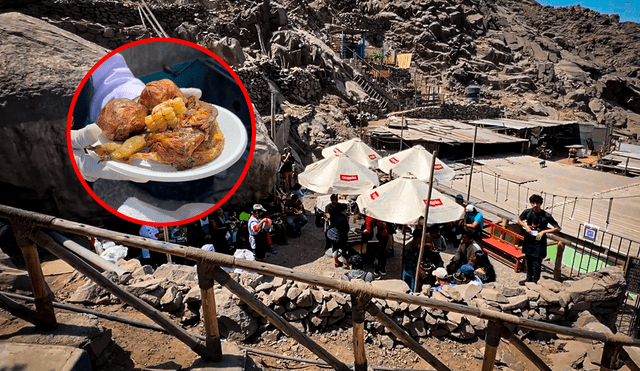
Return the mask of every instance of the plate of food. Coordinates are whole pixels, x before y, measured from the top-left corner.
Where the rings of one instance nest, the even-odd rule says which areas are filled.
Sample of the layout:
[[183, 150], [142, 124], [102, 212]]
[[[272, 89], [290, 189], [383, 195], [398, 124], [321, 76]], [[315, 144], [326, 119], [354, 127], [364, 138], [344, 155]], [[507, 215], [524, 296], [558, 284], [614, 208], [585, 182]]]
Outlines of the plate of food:
[[136, 179], [166, 182], [175, 182], [195, 180], [215, 175], [227, 169], [240, 159], [245, 150], [248, 138], [246, 129], [241, 120], [234, 114], [225, 108], [201, 101], [195, 97], [185, 97], [171, 80], [149, 82], [137, 100], [122, 98], [111, 101], [105, 105], [100, 114], [97, 125], [103, 130], [96, 143], [88, 148], [89, 154], [100, 158], [109, 169]]

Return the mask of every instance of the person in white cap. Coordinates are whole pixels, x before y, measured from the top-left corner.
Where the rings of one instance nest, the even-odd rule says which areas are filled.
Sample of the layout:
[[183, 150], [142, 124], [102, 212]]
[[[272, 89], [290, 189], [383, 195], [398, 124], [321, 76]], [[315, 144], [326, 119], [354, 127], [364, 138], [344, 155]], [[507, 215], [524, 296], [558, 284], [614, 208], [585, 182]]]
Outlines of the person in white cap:
[[440, 290], [443, 286], [448, 284], [447, 278], [448, 274], [446, 269], [442, 267], [439, 267], [432, 272], [432, 274], [436, 279], [436, 283], [434, 287], [434, 291], [436, 291]]
[[466, 213], [465, 226], [470, 229], [474, 231], [474, 235], [472, 236], [476, 239], [480, 239], [484, 225], [484, 219], [482, 213], [478, 211], [474, 205], [470, 204], [466, 206]]
[[261, 218], [267, 210], [260, 204], [253, 204], [252, 213], [249, 219], [248, 224], [249, 238], [250, 246], [254, 253], [257, 261], [261, 261], [264, 260], [268, 248], [268, 244], [266, 234], [269, 233], [267, 227], [271, 224], [269, 218]]

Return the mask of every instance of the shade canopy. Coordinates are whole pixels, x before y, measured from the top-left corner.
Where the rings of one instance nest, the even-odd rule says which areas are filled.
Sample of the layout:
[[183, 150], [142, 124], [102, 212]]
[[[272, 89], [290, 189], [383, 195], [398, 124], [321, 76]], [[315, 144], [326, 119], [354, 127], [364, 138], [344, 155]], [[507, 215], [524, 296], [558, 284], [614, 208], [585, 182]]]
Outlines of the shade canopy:
[[[383, 221], [400, 224], [415, 224], [421, 216], [424, 216], [429, 185], [410, 174], [406, 174], [401, 177], [370, 191], [361, 194], [356, 201], [361, 211], [366, 215]], [[451, 198], [442, 194], [433, 188], [432, 191], [427, 224], [436, 224], [459, 220], [465, 215], [465, 210]]]
[[298, 181], [304, 187], [318, 193], [330, 194], [331, 193], [351, 195], [357, 195], [368, 191], [379, 185], [379, 181], [377, 176], [374, 172], [362, 165], [341, 154], [329, 157], [311, 164], [306, 167], [305, 171], [298, 175]]
[[359, 138], [355, 138], [345, 142], [326, 148], [322, 150], [322, 155], [326, 158], [339, 154], [344, 154], [354, 161], [359, 163], [368, 168], [378, 169], [378, 160], [382, 157]]
[[[432, 154], [426, 150], [422, 145], [416, 145], [411, 148], [383, 158], [378, 161], [380, 170], [386, 173], [392, 172], [393, 177], [399, 177], [406, 173], [411, 173], [418, 179], [424, 182], [428, 182], [430, 178], [431, 168]], [[441, 182], [450, 181], [455, 175], [455, 171], [445, 164], [440, 160], [436, 158], [434, 180]]]

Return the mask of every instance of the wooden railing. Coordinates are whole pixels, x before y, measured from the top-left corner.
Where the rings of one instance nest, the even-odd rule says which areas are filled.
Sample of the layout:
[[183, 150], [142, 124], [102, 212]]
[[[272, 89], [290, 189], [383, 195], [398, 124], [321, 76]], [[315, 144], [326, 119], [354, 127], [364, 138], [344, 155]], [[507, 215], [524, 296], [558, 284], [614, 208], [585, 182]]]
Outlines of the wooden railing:
[[[0, 294], [0, 307], [45, 329], [56, 327], [56, 318], [51, 298], [47, 292], [36, 248], [39, 246], [49, 251], [121, 300], [147, 316], [167, 332], [181, 340], [195, 352], [206, 360], [217, 362], [223, 358], [216, 316], [216, 307], [213, 286], [215, 280], [229, 290], [278, 329], [310, 350], [334, 369], [347, 371], [351, 369], [272, 310], [230, 277], [221, 267], [238, 268], [270, 276], [276, 276], [351, 294], [352, 308], [354, 357], [354, 370], [367, 370], [367, 361], [364, 345], [364, 311], [368, 312], [391, 331], [396, 337], [438, 371], [449, 371], [448, 367], [421, 345], [382, 311], [371, 299], [376, 298], [401, 302], [468, 315], [488, 320], [485, 350], [482, 371], [492, 370], [500, 340], [509, 341], [541, 370], [551, 370], [544, 361], [505, 326], [511, 324], [538, 331], [604, 342], [604, 348], [601, 361], [601, 370], [610, 370], [617, 359], [621, 359], [633, 370], [638, 370], [638, 366], [630, 359], [623, 346], [640, 347], [640, 341], [621, 334], [613, 334], [566, 327], [527, 319], [489, 309], [473, 307], [400, 292], [383, 290], [363, 283], [343, 281], [302, 272], [262, 262], [249, 261], [221, 254], [106, 230], [54, 217], [0, 205], [0, 217], [9, 219], [25, 259], [33, 288], [36, 308], [35, 312], [13, 301], [6, 296]], [[109, 268], [104, 266], [95, 267], [58, 243], [62, 238], [48, 229], [105, 239], [128, 246], [170, 254], [192, 260], [197, 262], [198, 283], [201, 290], [205, 335], [204, 339], [188, 332], [148, 304], [128, 292], [101, 274], [99, 270]]]

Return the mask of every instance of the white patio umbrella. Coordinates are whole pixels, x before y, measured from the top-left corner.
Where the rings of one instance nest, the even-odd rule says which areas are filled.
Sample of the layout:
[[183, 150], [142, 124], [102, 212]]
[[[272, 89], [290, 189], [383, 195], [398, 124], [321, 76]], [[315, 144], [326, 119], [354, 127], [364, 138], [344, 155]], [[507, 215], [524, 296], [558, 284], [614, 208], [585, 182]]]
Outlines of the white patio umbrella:
[[326, 158], [338, 154], [344, 154], [354, 161], [359, 163], [368, 168], [378, 169], [378, 160], [382, 157], [359, 138], [355, 138], [344, 142], [340, 143], [322, 150], [322, 155]]
[[[405, 174], [399, 178], [370, 191], [361, 194], [356, 201], [361, 211], [371, 217], [384, 221], [399, 224], [415, 224], [421, 216], [424, 216], [429, 184], [418, 179], [411, 174]], [[431, 196], [428, 219], [427, 224], [445, 223], [461, 219], [465, 215], [465, 210], [451, 198], [442, 194], [434, 189]]]
[[[399, 177], [406, 173], [411, 173], [418, 179], [424, 182], [428, 182], [430, 177], [431, 168], [430, 167], [432, 154], [420, 145], [416, 145], [411, 148], [383, 158], [378, 161], [379, 169], [388, 174], [391, 170], [394, 177]], [[440, 182], [450, 181], [455, 175], [455, 171], [438, 159], [436, 158], [434, 179]]]
[[360, 194], [368, 191], [379, 185], [379, 181], [377, 176], [373, 171], [343, 155], [339, 155], [329, 157], [311, 164], [306, 167], [305, 171], [298, 175], [298, 181], [304, 187], [318, 193], [329, 194], [334, 193], [351, 195]]

